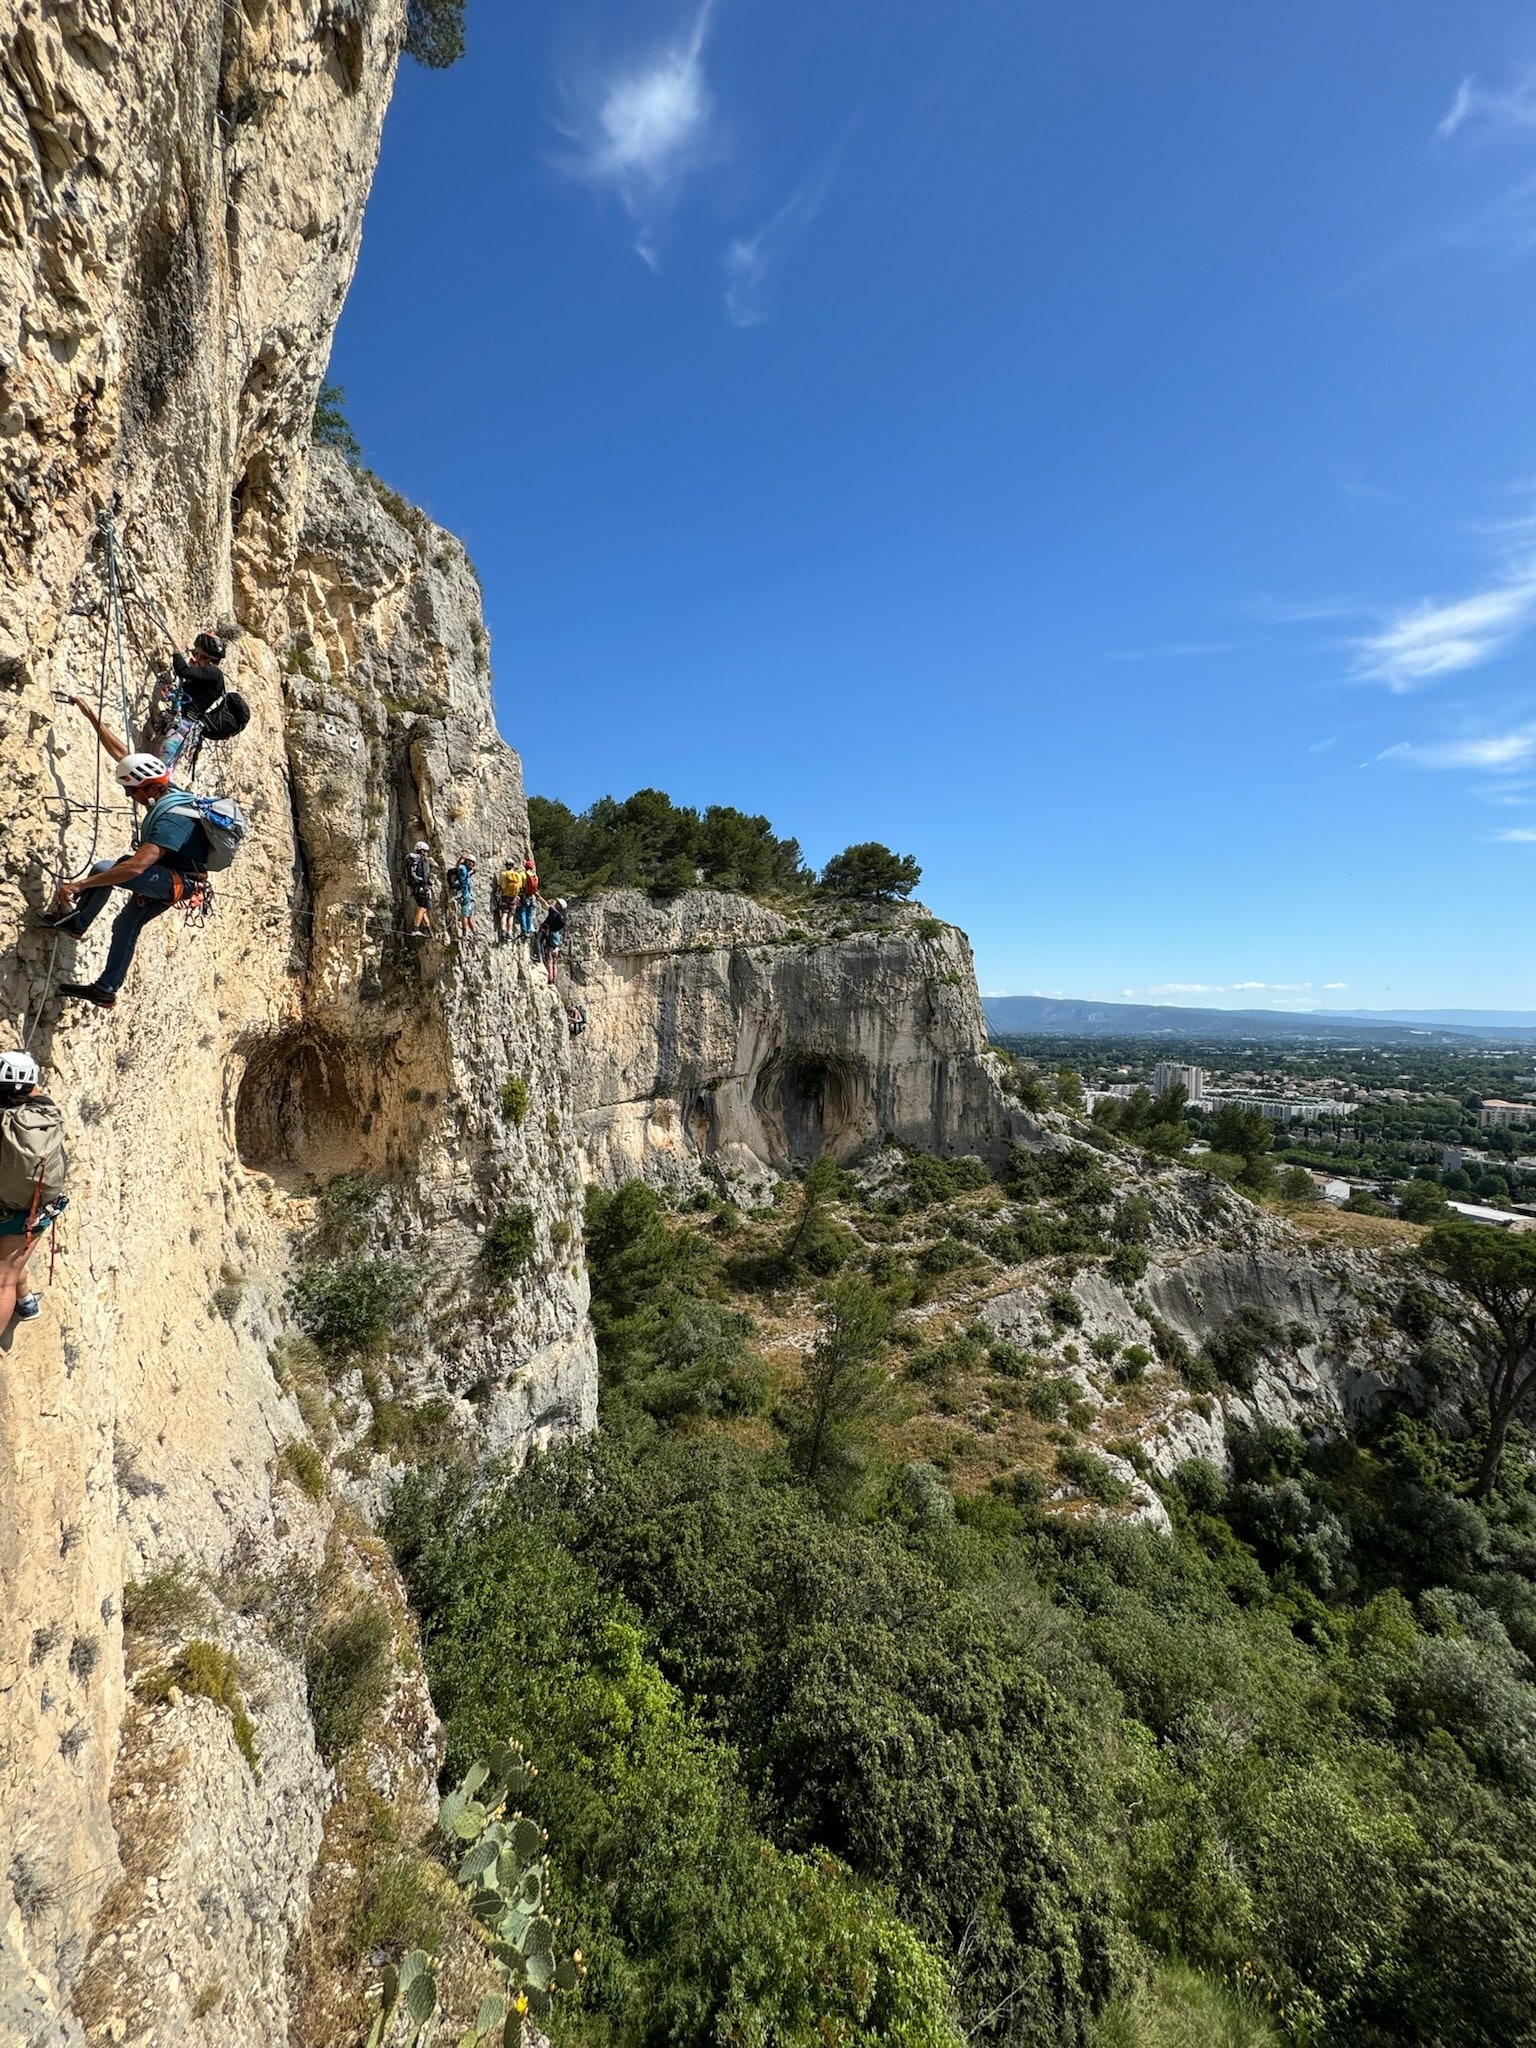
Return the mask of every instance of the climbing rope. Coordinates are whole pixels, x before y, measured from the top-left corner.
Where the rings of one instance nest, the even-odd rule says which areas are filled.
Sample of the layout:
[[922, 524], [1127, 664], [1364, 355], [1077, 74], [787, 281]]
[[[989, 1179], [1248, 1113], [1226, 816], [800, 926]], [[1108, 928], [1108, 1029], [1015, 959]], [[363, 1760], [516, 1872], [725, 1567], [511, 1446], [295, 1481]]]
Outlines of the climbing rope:
[[131, 750], [134, 745], [133, 716], [128, 692], [123, 617], [123, 604], [115, 523], [110, 512], [102, 512], [100, 520], [106, 543], [109, 603], [112, 629], [115, 637], [119, 690], [122, 712], [124, 742]]

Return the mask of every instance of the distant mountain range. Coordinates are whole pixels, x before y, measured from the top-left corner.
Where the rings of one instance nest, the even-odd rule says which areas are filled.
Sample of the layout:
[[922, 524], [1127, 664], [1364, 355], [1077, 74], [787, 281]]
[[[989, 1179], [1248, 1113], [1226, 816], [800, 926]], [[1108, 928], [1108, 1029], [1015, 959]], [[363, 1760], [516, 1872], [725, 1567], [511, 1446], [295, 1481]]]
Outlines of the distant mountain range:
[[1536, 1042], [1536, 1013], [1463, 1010], [1408, 1012], [1324, 1012], [1239, 1011], [1021, 996], [985, 997], [983, 1007], [989, 1027], [995, 1035], [1144, 1036], [1182, 1040], [1244, 1041], [1305, 1040], [1324, 1043], [1452, 1042], [1472, 1038], [1517, 1043]]

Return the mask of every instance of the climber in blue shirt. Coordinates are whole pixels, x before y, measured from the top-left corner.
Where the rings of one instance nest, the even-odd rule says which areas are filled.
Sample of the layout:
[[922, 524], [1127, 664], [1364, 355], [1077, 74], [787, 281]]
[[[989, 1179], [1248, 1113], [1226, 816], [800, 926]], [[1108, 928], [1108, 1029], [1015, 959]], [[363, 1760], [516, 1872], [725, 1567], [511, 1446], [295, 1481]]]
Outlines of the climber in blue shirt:
[[114, 759], [116, 779], [135, 803], [148, 806], [134, 851], [115, 860], [97, 862], [87, 877], [60, 884], [44, 917], [55, 930], [73, 937], [82, 936], [106, 907], [115, 887], [132, 892], [115, 919], [107, 960], [95, 983], [61, 982], [59, 994], [113, 1009], [144, 927], [177, 903], [195, 897], [205, 885], [210, 848], [197, 813], [172, 789], [165, 763], [156, 755], [129, 751], [82, 697], [72, 699], [96, 728], [103, 748]]

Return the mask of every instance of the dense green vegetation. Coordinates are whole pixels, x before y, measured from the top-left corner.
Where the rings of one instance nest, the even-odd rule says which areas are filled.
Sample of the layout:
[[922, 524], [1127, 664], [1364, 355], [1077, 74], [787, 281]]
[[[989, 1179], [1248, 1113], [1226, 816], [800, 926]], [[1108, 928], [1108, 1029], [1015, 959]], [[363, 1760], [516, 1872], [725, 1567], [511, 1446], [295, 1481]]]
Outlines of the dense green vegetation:
[[[1519, 1422], [1492, 1488], [1480, 1496], [1478, 1439], [1434, 1403], [1446, 1356], [1425, 1290], [1405, 1293], [1401, 1319], [1426, 1333], [1420, 1392], [1350, 1443], [1266, 1428], [1235, 1439], [1232, 1480], [1194, 1461], [1166, 1491], [1174, 1537], [1047, 1512], [1033, 1484], [956, 1500], [932, 1466], [889, 1466], [877, 1453], [881, 1324], [901, 1303], [836, 1212], [841, 1177], [827, 1164], [776, 1224], [776, 1253], [722, 1260], [713, 1245], [722, 1204], [683, 1224], [638, 1186], [592, 1198], [588, 1242], [605, 1379], [602, 1434], [486, 1491], [461, 1474], [413, 1480], [397, 1500], [392, 1532], [425, 1625], [425, 1652], [455, 1771], [507, 1732], [538, 1747], [537, 1795], [573, 1932], [592, 1964], [582, 2004], [555, 2028], [567, 2043], [1011, 2043], [1023, 2048], [1272, 2048], [1530, 2048], [1536, 2038], [1536, 1486]], [[789, 1273], [820, 1295], [822, 1331], [805, 1378], [775, 1395], [726, 1283], [782, 1289]], [[1015, 1169], [1065, 1215], [1094, 1215], [1103, 1169], [1083, 1150]], [[1212, 1334], [1202, 1369], [1240, 1386], [1257, 1356], [1302, 1336], [1254, 1315]], [[949, 1167], [915, 1160], [889, 1209], [939, 1208], [956, 1193]], [[1108, 1226], [1116, 1249], [1139, 1251], [1148, 1220], [1127, 1197]], [[1113, 1503], [1114, 1475], [1084, 1450], [1074, 1485]]]
[[465, 0], [408, 0], [404, 53], [428, 68], [440, 69], [449, 67], [463, 56], [465, 48], [464, 20]]
[[577, 815], [561, 802], [536, 795], [528, 800], [529, 825], [545, 892], [578, 895], [605, 888], [639, 888], [663, 896], [700, 886], [778, 900], [807, 896], [812, 889], [829, 898], [851, 901], [889, 901], [908, 897], [921, 876], [917, 861], [872, 842], [849, 848], [831, 859], [819, 878], [804, 864], [797, 840], [776, 836], [767, 817], [749, 815], [728, 806], [712, 806], [703, 811], [675, 804], [664, 792], [646, 788], [621, 801], [606, 795]]

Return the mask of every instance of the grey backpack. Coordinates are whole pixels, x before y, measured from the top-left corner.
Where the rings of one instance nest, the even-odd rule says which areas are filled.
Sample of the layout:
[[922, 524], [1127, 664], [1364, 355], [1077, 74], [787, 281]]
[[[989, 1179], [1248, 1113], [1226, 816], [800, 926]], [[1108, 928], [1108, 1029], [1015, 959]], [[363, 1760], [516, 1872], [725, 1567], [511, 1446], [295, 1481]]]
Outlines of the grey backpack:
[[63, 1113], [56, 1104], [34, 1098], [0, 1113], [0, 1208], [13, 1213], [29, 1214], [63, 1194], [67, 1173], [67, 1160], [63, 1142]]

